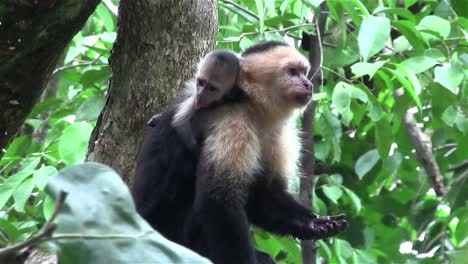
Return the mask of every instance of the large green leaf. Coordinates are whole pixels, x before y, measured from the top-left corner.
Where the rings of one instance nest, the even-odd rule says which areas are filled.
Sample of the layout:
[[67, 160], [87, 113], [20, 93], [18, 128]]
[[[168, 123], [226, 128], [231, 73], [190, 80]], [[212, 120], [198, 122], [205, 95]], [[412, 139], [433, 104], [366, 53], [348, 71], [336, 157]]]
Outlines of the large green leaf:
[[456, 90], [455, 90], [462, 81], [464, 77], [464, 74], [462, 69], [460, 65], [459, 64], [454, 62], [450, 65], [447, 65], [439, 66], [434, 69], [435, 81], [439, 82], [440, 84], [451, 91], [451, 92], [456, 93]]
[[0, 209], [4, 209], [3, 208], [13, 193], [18, 187], [28, 176], [32, 174], [32, 170], [24, 170], [26, 171], [21, 171], [8, 177], [0, 186]]
[[374, 149], [367, 152], [358, 158], [358, 159], [355, 165], [355, 171], [359, 178], [362, 179], [364, 175], [368, 173], [376, 164], [380, 158], [377, 150], [375, 149]]
[[425, 71], [431, 68], [438, 63], [435, 59], [429, 57], [423, 56], [415, 56], [417, 57], [412, 57], [405, 60], [400, 64], [409, 69], [415, 74], [417, 74]]
[[389, 38], [390, 34], [390, 21], [385, 17], [381, 17], [369, 16], [368, 18], [364, 19], [360, 27], [358, 37], [358, 41], [360, 52], [365, 62], [366, 61], [378, 52], [385, 47], [385, 45]]
[[[109, 167], [95, 163], [89, 163], [70, 167], [61, 171], [51, 179], [46, 187], [46, 192], [56, 200], [62, 190], [69, 193], [58, 216], [58, 220], [53, 242], [59, 249], [57, 253], [60, 264], [94, 264], [111, 263], [115, 264], [142, 263], [210, 263], [210, 262], [187, 249], [166, 239], [152, 229], [147, 222], [142, 219], [136, 211], [129, 191], [120, 177]], [[57, 239], [60, 237], [68, 238]]]
[[379, 68], [381, 68], [386, 61], [378, 61], [374, 63], [359, 62], [350, 67], [352, 71], [355, 75], [354, 77], [360, 77], [364, 75], [369, 75], [371, 79], [373, 76]]
[[85, 122], [77, 122], [67, 127], [64, 131], [62, 135], [59, 140], [59, 151], [60, 157], [64, 163], [68, 165], [72, 165], [80, 163], [84, 161], [87, 151], [89, 138], [93, 128], [89, 123]]
[[423, 54], [425, 49], [429, 45], [426, 40], [421, 33], [417, 30], [415, 25], [409, 21], [397, 21], [392, 24], [405, 36], [405, 37], [416, 51], [419, 54]]
[[440, 38], [444, 39], [447, 38], [450, 32], [451, 28], [450, 23], [446, 20], [440, 17], [436, 16], [426, 16], [420, 21], [419, 25], [421, 28], [426, 29], [437, 32]]
[[349, 124], [353, 116], [353, 112], [352, 114], [350, 107], [351, 101], [351, 93], [352, 95], [351, 89], [347, 89], [349, 85], [343, 82], [339, 82], [335, 87], [332, 97], [332, 104], [335, 108], [342, 116], [345, 123], [345, 124]]
[[326, 197], [330, 199], [332, 202], [336, 204], [338, 200], [342, 195], [343, 193], [342, 189], [336, 186], [335, 186], [326, 185], [322, 186], [323, 191]]

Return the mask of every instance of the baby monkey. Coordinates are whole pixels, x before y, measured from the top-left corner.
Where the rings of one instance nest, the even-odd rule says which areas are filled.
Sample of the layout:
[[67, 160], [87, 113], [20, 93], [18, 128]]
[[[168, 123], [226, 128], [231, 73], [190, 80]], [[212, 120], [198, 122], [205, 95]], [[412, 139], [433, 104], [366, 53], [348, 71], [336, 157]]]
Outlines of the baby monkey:
[[[199, 141], [203, 139], [203, 132], [207, 129], [204, 124], [209, 116], [209, 110], [219, 105], [242, 100], [245, 96], [241, 90], [236, 85], [237, 76], [239, 72], [240, 64], [239, 58], [236, 53], [229, 51], [219, 50], [208, 53], [201, 61], [198, 65], [198, 69], [194, 79], [187, 82], [182, 92], [171, 124], [176, 130], [184, 142], [190, 149], [194, 150], [198, 149]], [[156, 125], [160, 114], [157, 114], [150, 118], [147, 124], [152, 127]]]

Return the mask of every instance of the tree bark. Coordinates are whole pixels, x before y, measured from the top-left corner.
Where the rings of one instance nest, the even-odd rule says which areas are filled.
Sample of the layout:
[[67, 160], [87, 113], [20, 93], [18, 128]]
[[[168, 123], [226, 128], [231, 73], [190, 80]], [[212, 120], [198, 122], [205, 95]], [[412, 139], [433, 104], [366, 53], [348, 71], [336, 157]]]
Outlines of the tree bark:
[[186, 1], [170, 0], [161, 1], [153, 0], [120, 0], [117, 38], [113, 48], [110, 63], [111, 75], [106, 105], [103, 110], [91, 137], [88, 155], [88, 160], [96, 161], [109, 165], [119, 173], [127, 183], [131, 183], [140, 147], [146, 133], [146, 122], [154, 114], [165, 110], [175, 97], [177, 90], [183, 82], [193, 76], [196, 64], [203, 55], [214, 48], [217, 30], [217, 16], [215, 0]]
[[99, 2], [99, 0], [67, 0], [59, 1], [51, 0], [45, 1], [25, 0], [21, 1], [3, 0], [0, 4], [0, 141], [0, 159], [3, 154], [4, 150], [13, 138], [41, 95], [50, 74], [64, 50], [73, 37], [82, 27]]
[[[315, 169], [314, 142], [314, 126], [315, 104], [311, 101], [304, 112], [302, 119], [302, 127], [301, 131], [304, 136], [302, 144], [300, 167], [303, 176], [300, 180], [300, 187], [299, 194], [301, 202], [306, 206], [312, 210], [312, 191]], [[302, 43], [302, 48], [309, 51], [309, 58], [310, 66], [309, 76], [314, 86], [314, 91], [318, 90], [322, 83], [322, 75], [321, 71], [322, 63], [322, 50], [321, 37], [325, 28], [326, 16], [322, 12], [326, 11], [326, 4], [324, 1], [318, 8], [314, 20], [316, 24], [316, 36], [310, 36], [304, 33]], [[303, 240], [301, 243], [301, 251], [303, 264], [312, 264], [316, 262], [316, 249], [314, 240]]]

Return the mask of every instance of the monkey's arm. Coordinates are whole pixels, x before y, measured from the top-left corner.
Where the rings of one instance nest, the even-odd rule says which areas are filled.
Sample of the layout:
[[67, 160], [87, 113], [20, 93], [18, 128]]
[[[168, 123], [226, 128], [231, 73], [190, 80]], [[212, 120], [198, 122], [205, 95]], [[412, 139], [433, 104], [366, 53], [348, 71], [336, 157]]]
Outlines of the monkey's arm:
[[[287, 192], [285, 184], [280, 180], [278, 175], [265, 175], [260, 181], [254, 185], [246, 207], [247, 214], [252, 223], [269, 231], [282, 235], [291, 235], [300, 239], [320, 239], [333, 236], [344, 231], [347, 225], [345, 215], [329, 216], [318, 216], [313, 214], [306, 208], [296, 201], [292, 195]], [[273, 177], [272, 182], [262, 182], [267, 177]]]

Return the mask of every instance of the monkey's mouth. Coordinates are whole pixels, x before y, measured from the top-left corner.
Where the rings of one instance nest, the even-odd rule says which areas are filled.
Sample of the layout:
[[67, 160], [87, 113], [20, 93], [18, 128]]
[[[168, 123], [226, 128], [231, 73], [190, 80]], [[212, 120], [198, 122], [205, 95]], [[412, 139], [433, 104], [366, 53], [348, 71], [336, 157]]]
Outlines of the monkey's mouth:
[[312, 89], [308, 89], [305, 87], [298, 87], [298, 88], [295, 93], [295, 97], [298, 102], [304, 104], [309, 102], [311, 98], [312, 94]]

